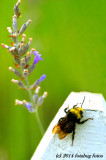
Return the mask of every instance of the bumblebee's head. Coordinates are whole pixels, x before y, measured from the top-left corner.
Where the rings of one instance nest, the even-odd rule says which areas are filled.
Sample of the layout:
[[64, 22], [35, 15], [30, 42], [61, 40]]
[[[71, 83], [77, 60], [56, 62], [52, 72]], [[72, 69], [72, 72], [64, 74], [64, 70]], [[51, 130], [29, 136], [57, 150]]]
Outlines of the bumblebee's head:
[[76, 107], [75, 109], [79, 111], [81, 113], [83, 113], [83, 108], [81, 107]]
[[81, 107], [77, 107], [70, 109], [70, 112], [76, 116], [78, 118], [76, 119], [81, 119], [83, 115], [83, 108]]
[[85, 95], [82, 103], [81, 106], [82, 107], [77, 107], [77, 106], [79, 103], [78, 104], [73, 106], [73, 108], [69, 111], [72, 113], [78, 118], [76, 119], [79, 119], [83, 117], [83, 111], [82, 104], [83, 106], [85, 99]]
[[76, 109], [82, 117], [83, 113], [83, 108], [81, 107], [80, 107], [76, 108]]

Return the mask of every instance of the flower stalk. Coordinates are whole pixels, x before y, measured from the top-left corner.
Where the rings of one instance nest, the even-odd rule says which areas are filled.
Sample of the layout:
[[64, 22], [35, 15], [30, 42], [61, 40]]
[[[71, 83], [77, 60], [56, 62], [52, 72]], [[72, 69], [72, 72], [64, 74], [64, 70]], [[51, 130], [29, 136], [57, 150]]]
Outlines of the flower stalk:
[[[15, 105], [23, 105], [24, 108], [29, 109], [27, 110], [31, 113], [35, 113], [37, 122], [38, 122], [40, 129], [42, 134], [44, 134], [44, 130], [39, 116], [38, 111], [39, 106], [41, 106], [44, 100], [47, 95], [47, 92], [43, 92], [45, 93], [41, 96], [38, 95], [40, 88], [40, 84], [46, 77], [46, 75], [44, 74], [31, 85], [29, 83], [28, 79], [32, 72], [34, 71], [35, 67], [39, 61], [43, 60], [40, 53], [33, 48], [29, 51], [29, 48], [32, 42], [32, 38], [29, 38], [29, 42], [25, 44], [26, 34], [24, 34], [24, 33], [29, 25], [32, 21], [33, 20], [29, 20], [24, 24], [23, 24], [21, 28], [18, 31], [18, 19], [20, 16], [19, 5], [21, 4], [21, 0], [18, 0], [18, 1], [14, 7], [14, 14], [12, 18], [12, 28], [11, 27], [7, 27], [7, 31], [8, 31], [12, 40], [13, 41], [12, 46], [8, 46], [8, 45], [2, 43], [1, 47], [8, 49], [8, 51], [13, 57], [15, 65], [15, 68], [11, 67], [9, 67], [9, 71], [14, 72], [14, 73], [19, 79], [17, 80], [13, 79], [10, 81], [18, 85], [21, 89], [27, 90], [28, 93], [30, 98], [30, 101], [23, 100], [21, 101], [17, 99], [15, 101]], [[33, 54], [35, 56], [32, 64], [30, 64], [30, 61], [32, 57]], [[19, 41], [19, 36], [23, 37], [22, 38], [20, 42]], [[34, 94], [33, 91], [33, 90], [35, 90]], [[13, 28], [13, 30], [11, 29]], [[23, 81], [24, 79], [24, 83]]]

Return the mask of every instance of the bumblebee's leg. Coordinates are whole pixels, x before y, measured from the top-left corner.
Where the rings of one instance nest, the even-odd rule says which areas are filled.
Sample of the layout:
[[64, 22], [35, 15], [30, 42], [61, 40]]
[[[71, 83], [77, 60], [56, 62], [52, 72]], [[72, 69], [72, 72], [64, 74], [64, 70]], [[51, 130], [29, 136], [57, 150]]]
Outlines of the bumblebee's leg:
[[68, 107], [64, 109], [64, 111], [66, 114], [69, 110], [69, 104]]
[[82, 103], [77, 103], [77, 104], [72, 107], [75, 108], [77, 106], [79, 106], [77, 105]]
[[68, 108], [66, 108], [65, 107], [64, 112], [67, 113]]
[[77, 104], [72, 107], [74, 108], [79, 104]]
[[82, 124], [89, 120], [93, 120], [93, 118], [88, 118], [88, 119], [81, 121], [76, 122], [79, 124]]
[[75, 126], [74, 129], [72, 133], [72, 147], [73, 145], [75, 133]]

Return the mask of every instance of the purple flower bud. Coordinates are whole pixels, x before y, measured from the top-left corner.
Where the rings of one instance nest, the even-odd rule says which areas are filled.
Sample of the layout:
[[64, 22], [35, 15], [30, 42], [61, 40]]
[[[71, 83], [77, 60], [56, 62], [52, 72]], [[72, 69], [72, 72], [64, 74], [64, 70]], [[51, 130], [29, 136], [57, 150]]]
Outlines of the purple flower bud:
[[26, 29], [30, 22], [31, 23], [33, 21], [29, 20], [28, 20], [25, 25], [24, 23], [19, 31], [19, 35], [23, 33]]
[[44, 80], [46, 77], [46, 75], [44, 74], [39, 78], [41, 79], [36, 80], [34, 84], [30, 86], [30, 90], [34, 89], [35, 88], [40, 85], [40, 82]]
[[18, 55], [18, 49], [16, 47], [12, 47], [10, 48], [9, 46], [8, 51], [13, 55]]
[[29, 46], [28, 42], [25, 46], [23, 42], [22, 44], [21, 42], [20, 47], [18, 50], [18, 53], [20, 57], [24, 55], [27, 51], [29, 48]]
[[37, 104], [39, 106], [41, 106], [43, 104], [44, 100], [41, 95], [38, 99]]
[[19, 14], [19, 6], [15, 5], [14, 8], [14, 12], [16, 16]]
[[26, 87], [22, 81], [20, 79], [18, 82], [19, 87], [24, 88], [22, 89], [26, 89]]
[[16, 57], [14, 57], [14, 61], [18, 64], [20, 64], [20, 59]]
[[26, 24], [23, 24], [20, 30], [19, 31], [19, 36], [21, 34], [26, 30], [27, 26]]
[[34, 60], [33, 64], [34, 63], [35, 66], [39, 61], [39, 60], [43, 60], [42, 56], [41, 58], [41, 53], [40, 55], [38, 51], [35, 51], [33, 52], [35, 56]]
[[35, 56], [39, 54], [39, 52], [37, 51], [33, 51], [33, 53]]
[[20, 72], [16, 69], [14, 69], [11, 67], [8, 68], [8, 69], [13, 72], [16, 73], [14, 74], [22, 78], [22, 76]]
[[22, 76], [20, 72], [19, 72], [16, 68], [14, 73], [18, 76], [22, 78]]
[[36, 104], [38, 99], [38, 94], [36, 93], [34, 93], [33, 98], [34, 104]]
[[34, 109], [31, 103], [27, 103], [26, 107], [29, 111], [30, 112], [34, 112]]
[[29, 69], [29, 73], [31, 73], [35, 68], [34, 62], [30, 67]]
[[13, 24], [12, 24], [14, 32], [17, 32], [18, 29], [17, 24], [17, 16], [15, 14], [13, 17]]
[[39, 80], [40, 82], [44, 80], [46, 77], [46, 75], [44, 73], [40, 78]]
[[30, 86], [30, 90], [34, 89], [35, 88], [39, 85], [40, 85], [40, 81], [38, 80], [36, 80], [34, 84]]

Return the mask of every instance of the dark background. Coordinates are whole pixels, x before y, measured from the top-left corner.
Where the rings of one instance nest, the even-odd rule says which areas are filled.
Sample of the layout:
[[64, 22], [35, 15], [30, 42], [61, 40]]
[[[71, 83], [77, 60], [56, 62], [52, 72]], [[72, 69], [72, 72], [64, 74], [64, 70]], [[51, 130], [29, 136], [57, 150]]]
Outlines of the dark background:
[[[30, 48], [36, 48], [42, 55], [44, 61], [40, 61], [35, 70], [29, 78], [30, 85], [32, 83], [44, 73], [48, 76], [41, 84], [41, 88], [40, 95], [45, 91], [48, 91], [48, 96], [39, 110], [39, 114], [45, 129], [46, 130], [56, 113], [71, 91], [85, 91], [98, 93], [102, 93], [106, 99], [106, 62], [106, 1], [104, 0], [31, 0], [24, 0], [20, 6], [20, 10], [22, 15], [19, 21], [19, 27], [29, 19], [32, 19], [32, 22], [26, 31], [27, 39], [32, 36], [33, 40]], [[21, 100], [25, 99], [29, 101], [29, 97], [26, 91], [18, 89], [17, 85], [11, 83], [12, 78], [17, 79], [8, 69], [9, 65], [14, 67], [13, 57], [4, 49], [0, 48], [0, 118], [0, 160], [29, 160], [36, 148], [41, 138], [39, 127], [36, 122], [35, 115], [30, 113], [21, 106], [15, 106], [14, 101], [16, 98]], [[17, 2], [14, 0], [0, 0], [0, 43], [10, 44], [11, 40], [8, 36], [9, 35], [6, 28], [12, 25], [13, 6]]]

